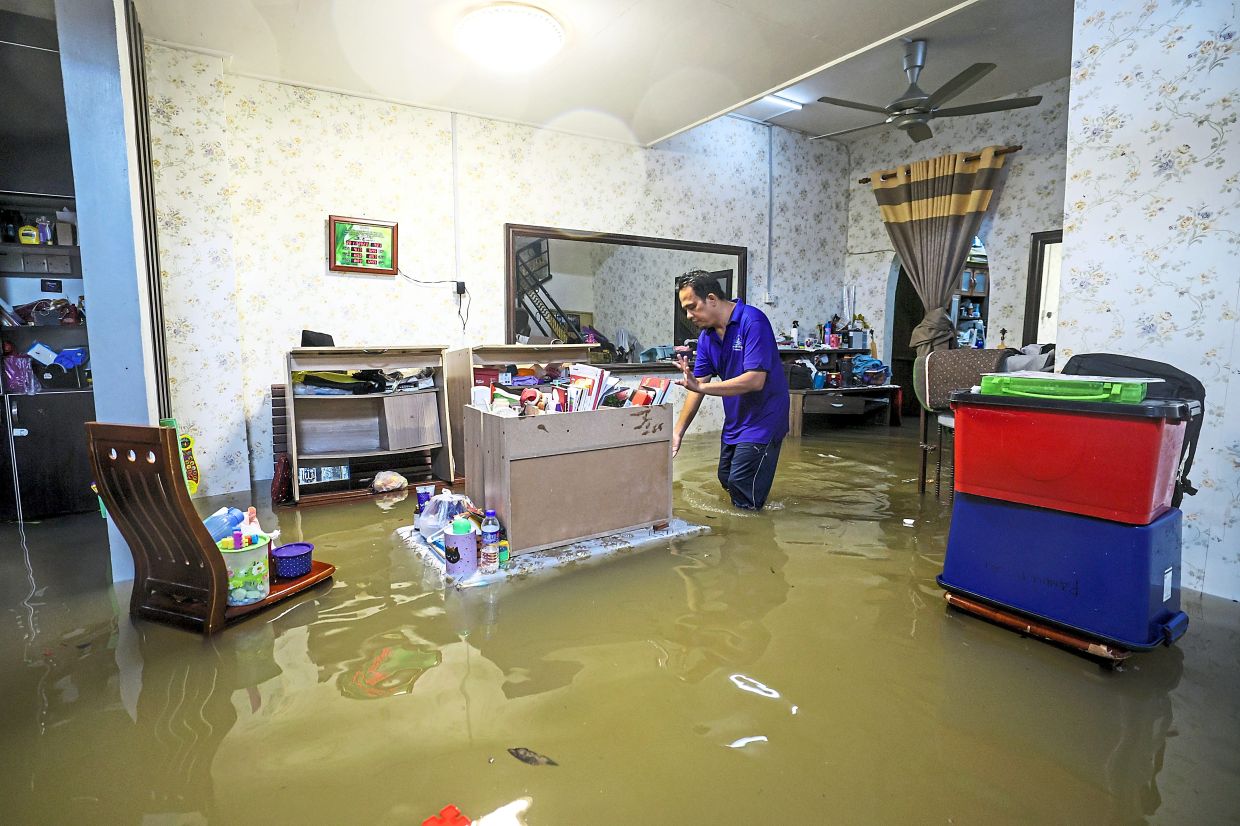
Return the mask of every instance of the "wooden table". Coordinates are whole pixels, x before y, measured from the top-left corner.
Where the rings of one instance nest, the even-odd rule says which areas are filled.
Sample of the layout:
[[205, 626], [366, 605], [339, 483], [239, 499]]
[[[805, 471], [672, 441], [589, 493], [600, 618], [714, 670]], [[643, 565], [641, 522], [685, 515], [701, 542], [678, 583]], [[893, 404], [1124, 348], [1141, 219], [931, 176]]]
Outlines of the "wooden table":
[[815, 390], [811, 389], [790, 389], [789, 436], [798, 437], [802, 436], [804, 413], [841, 414], [862, 414], [871, 410], [879, 410], [880, 423], [894, 426], [900, 424], [900, 413], [898, 403], [900, 388], [897, 384], [861, 386]]

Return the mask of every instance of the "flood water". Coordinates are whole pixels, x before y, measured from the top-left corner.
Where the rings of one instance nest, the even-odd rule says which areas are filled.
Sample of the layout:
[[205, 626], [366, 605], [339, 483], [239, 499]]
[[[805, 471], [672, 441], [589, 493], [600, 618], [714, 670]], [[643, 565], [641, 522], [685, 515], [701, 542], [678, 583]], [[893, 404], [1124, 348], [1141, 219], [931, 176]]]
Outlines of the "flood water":
[[[127, 591], [107, 585], [102, 523], [96, 514], [0, 531], [0, 700], [0, 823], [417, 823], [453, 802], [474, 819], [520, 797], [531, 798], [527, 824], [727, 823], [1225, 823], [1240, 819], [1240, 605], [1185, 593], [1192, 626], [1177, 646], [1134, 656], [1118, 674], [1084, 658], [946, 609], [934, 578], [941, 568], [950, 508], [916, 492], [915, 427], [826, 429], [785, 444], [768, 511], [755, 515], [732, 514], [714, 477], [716, 437], [691, 437], [676, 463], [676, 514], [711, 527], [710, 535], [653, 545], [608, 561], [485, 588], [444, 593], [392, 531], [412, 519], [413, 499], [277, 511], [283, 541], [315, 542], [316, 556], [339, 566], [333, 585], [263, 613], [212, 638], [127, 617]], [[529, 765], [508, 754], [512, 747], [532, 750], [558, 765]]]

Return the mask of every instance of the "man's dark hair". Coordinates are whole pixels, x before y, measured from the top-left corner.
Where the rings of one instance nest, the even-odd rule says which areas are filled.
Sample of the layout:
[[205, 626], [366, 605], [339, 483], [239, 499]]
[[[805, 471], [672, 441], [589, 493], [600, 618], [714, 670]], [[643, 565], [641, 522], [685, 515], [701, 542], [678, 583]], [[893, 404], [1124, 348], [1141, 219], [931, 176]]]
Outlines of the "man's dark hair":
[[725, 301], [730, 300], [723, 290], [717, 277], [705, 270], [692, 270], [681, 275], [677, 281], [678, 291], [686, 287], [691, 287], [695, 295], [700, 299], [705, 299], [712, 293], [721, 300]]

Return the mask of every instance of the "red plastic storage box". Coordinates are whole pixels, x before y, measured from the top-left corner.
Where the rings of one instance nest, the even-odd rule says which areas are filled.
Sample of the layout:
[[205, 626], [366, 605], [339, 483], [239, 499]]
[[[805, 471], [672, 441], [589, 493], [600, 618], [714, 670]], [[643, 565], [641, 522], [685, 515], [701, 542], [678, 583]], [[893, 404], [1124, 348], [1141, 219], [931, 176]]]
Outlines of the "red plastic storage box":
[[1147, 525], [1170, 508], [1187, 421], [1199, 408], [1194, 400], [1147, 400], [1136, 405], [1015, 398], [958, 391], [950, 396], [955, 415], [955, 487], [961, 492], [1135, 525]]

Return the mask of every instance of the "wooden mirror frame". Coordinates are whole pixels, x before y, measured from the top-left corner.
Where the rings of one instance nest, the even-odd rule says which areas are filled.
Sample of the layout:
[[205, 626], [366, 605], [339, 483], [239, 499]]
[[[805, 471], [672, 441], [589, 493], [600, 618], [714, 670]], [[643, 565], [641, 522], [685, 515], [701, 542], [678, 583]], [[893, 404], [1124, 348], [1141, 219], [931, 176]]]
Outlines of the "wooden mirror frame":
[[747, 292], [747, 247], [651, 237], [506, 223], [504, 227], [505, 241], [505, 343], [514, 344], [516, 268], [516, 240], [518, 236], [622, 245], [730, 255], [737, 256], [735, 297], [745, 301]]

